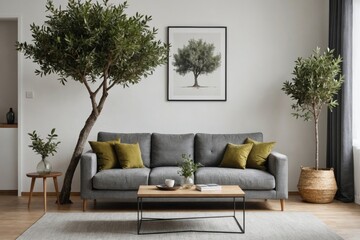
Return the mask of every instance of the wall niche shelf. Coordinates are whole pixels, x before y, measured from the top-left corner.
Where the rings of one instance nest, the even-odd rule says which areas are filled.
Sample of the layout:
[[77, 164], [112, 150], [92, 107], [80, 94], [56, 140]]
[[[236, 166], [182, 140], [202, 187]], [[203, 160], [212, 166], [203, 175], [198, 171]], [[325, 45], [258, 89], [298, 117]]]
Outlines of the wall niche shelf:
[[0, 123], [0, 128], [18, 128], [18, 124], [14, 124]]
[[0, 123], [0, 163], [3, 169], [7, 169], [1, 172], [0, 177], [0, 192], [7, 191], [14, 191], [18, 189], [18, 129], [18, 125], [14, 124]]

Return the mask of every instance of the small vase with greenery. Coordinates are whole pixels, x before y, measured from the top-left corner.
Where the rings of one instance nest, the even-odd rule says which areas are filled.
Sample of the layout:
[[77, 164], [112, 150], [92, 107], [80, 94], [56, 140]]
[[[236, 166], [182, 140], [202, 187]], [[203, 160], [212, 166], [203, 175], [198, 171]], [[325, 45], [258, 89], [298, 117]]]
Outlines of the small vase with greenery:
[[[320, 53], [320, 48], [316, 48], [311, 56], [305, 59], [299, 57], [295, 62], [295, 67], [293, 73], [294, 76], [292, 81], [286, 81], [281, 89], [295, 101], [291, 108], [296, 112], [292, 114], [297, 118], [303, 118], [306, 122], [313, 118], [314, 124], [315, 148], [315, 168], [302, 168], [298, 188], [304, 200], [311, 202], [318, 201], [322, 191], [326, 190], [326, 194], [330, 196], [328, 189], [323, 189], [322, 186], [306, 186], [306, 193], [309, 193], [315, 197], [314, 201], [308, 198], [301, 193], [304, 186], [302, 183], [306, 182], [307, 185], [311, 182], [317, 184], [321, 182], [321, 178], [326, 175], [329, 176], [334, 176], [333, 171], [324, 171], [327, 169], [319, 169], [319, 142], [318, 129], [320, 113], [323, 108], [327, 107], [331, 110], [339, 104], [334, 97], [341, 88], [344, 78], [341, 74], [341, 64], [342, 60], [340, 56], [334, 58], [334, 50], [327, 49], [324, 53]], [[334, 181], [331, 191], [335, 193], [337, 189], [335, 179], [322, 181], [325, 182]], [[302, 181], [303, 176], [308, 179]], [[329, 197], [326, 201], [332, 201]], [[314, 192], [316, 188], [320, 191]], [[314, 181], [310, 180], [312, 177]], [[321, 173], [323, 176], [319, 176]]]
[[189, 155], [183, 154], [182, 155], [183, 162], [180, 164], [180, 168], [181, 168], [178, 172], [179, 175], [183, 177], [181, 185], [185, 189], [191, 188], [194, 184], [194, 174], [198, 169], [198, 168], [202, 166], [203, 165], [199, 163], [195, 163], [190, 154]]
[[28, 133], [32, 142], [29, 146], [36, 153], [42, 156], [42, 160], [38, 163], [37, 168], [37, 172], [41, 174], [46, 174], [50, 172], [51, 172], [52, 168], [50, 163], [46, 158], [50, 155], [55, 156], [53, 155], [57, 152], [56, 150], [61, 141], [56, 141], [56, 140], [58, 136], [55, 132], [55, 128], [53, 128], [46, 138], [46, 140], [42, 139], [36, 132], [35, 129], [32, 133]]

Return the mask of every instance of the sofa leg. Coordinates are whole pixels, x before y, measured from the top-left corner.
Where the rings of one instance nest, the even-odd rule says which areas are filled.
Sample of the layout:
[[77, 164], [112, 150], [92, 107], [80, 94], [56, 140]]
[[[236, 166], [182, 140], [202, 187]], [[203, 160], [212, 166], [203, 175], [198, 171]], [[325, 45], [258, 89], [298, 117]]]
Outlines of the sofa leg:
[[281, 211], [284, 211], [285, 205], [285, 199], [280, 199]]
[[95, 199], [94, 199], [94, 206], [95, 208], [97, 204], [97, 200]]
[[87, 200], [85, 199], [83, 199], [83, 212], [85, 212], [87, 208]]

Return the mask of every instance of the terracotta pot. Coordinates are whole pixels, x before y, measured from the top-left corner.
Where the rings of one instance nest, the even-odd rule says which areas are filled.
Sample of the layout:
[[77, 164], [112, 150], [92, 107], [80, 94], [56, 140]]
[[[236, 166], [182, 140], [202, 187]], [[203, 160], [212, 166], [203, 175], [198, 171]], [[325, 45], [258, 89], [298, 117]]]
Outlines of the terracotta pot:
[[298, 184], [298, 189], [301, 196], [304, 201], [312, 203], [329, 203], [333, 201], [335, 195], [337, 190], [337, 186], [334, 174], [333, 168], [329, 169], [322, 169], [316, 170], [313, 168], [306, 167], [302, 167], [300, 176]]

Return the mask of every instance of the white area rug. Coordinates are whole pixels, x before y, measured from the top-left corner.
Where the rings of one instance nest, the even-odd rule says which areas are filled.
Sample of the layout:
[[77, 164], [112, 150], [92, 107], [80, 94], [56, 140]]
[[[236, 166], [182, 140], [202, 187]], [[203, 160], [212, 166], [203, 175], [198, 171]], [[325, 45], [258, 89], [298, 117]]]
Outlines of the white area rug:
[[[246, 212], [246, 230], [244, 234], [202, 233], [197, 232], [145, 235], [137, 235], [137, 213], [135, 212], [127, 212], [109, 213], [105, 212], [87, 213], [47, 213], [19, 237], [18, 240], [31, 239], [35, 239], [39, 240], [44, 239], [59, 239], [63, 240], [72, 239], [84, 239], [88, 240], [95, 239], [124, 239], [128, 240], [137, 239], [162, 239], [173, 240], [194, 239], [199, 240], [204, 239], [208, 240], [217, 239], [249, 239], [254, 240], [259, 239], [294, 240], [309, 239], [320, 240], [343, 239], [328, 228], [326, 225], [313, 215], [308, 213], [290, 212]], [[188, 228], [199, 230], [239, 231], [233, 218], [219, 218], [217, 219], [185, 220], [180, 221], [152, 222], [143, 223], [143, 231], [166, 230], [182, 230]], [[204, 216], [231, 214], [231, 212], [168, 212], [163, 211], [159, 212], [144, 212], [144, 217], [159, 217], [163, 218], [176, 217]], [[240, 223], [242, 223], [242, 215], [239, 210], [237, 217]]]

